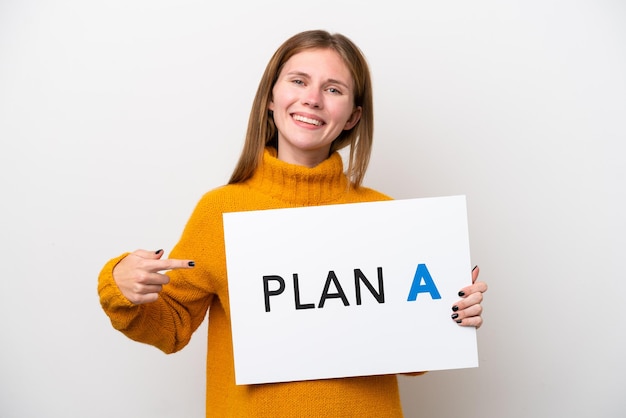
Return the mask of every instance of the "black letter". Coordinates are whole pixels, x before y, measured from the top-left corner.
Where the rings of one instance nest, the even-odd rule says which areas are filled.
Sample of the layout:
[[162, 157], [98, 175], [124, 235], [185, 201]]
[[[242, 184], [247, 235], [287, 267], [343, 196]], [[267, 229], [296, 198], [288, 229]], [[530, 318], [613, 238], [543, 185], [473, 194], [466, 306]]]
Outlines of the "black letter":
[[356, 297], [357, 305], [361, 305], [361, 299], [360, 280], [363, 282], [375, 298], [379, 303], [384, 303], [384, 291], [383, 284], [382, 267], [377, 267], [378, 275], [378, 282], [379, 292], [376, 292], [374, 288], [371, 284], [363, 274], [360, 269], [354, 269], [355, 285]]
[[305, 304], [301, 304], [300, 302], [299, 287], [298, 274], [294, 272], [293, 277], [294, 290], [295, 298], [295, 304], [296, 310], [303, 309], [309, 309], [314, 308], [314, 304], [313, 303]]
[[[349, 306], [349, 303], [337, 278], [334, 271], [330, 270], [325, 285], [318, 307], [323, 308], [326, 299], [331, 298], [341, 298], [343, 302], [344, 306]], [[338, 291], [337, 293], [329, 294], [328, 292], [330, 285], [330, 281], [333, 281]]]
[[[264, 291], [265, 305], [265, 311], [270, 313], [270, 308], [269, 297], [272, 296], [281, 294], [285, 289], [285, 283], [281, 276], [263, 276]], [[269, 280], [275, 280], [279, 282], [279, 287], [277, 290], [271, 291], [269, 289]]]

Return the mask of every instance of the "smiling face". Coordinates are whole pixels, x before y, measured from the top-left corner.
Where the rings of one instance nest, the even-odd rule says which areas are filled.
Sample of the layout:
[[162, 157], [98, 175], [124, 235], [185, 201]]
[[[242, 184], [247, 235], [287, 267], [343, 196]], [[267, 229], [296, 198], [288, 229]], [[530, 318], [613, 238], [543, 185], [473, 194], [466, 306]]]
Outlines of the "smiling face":
[[292, 56], [283, 67], [272, 90], [272, 99], [269, 105], [278, 133], [278, 159], [291, 163], [311, 167], [316, 166], [328, 157], [331, 145], [343, 130], [348, 130], [355, 126], [361, 116], [361, 108], [354, 106], [353, 80], [348, 68], [338, 54], [333, 49], [313, 49], [304, 51]]

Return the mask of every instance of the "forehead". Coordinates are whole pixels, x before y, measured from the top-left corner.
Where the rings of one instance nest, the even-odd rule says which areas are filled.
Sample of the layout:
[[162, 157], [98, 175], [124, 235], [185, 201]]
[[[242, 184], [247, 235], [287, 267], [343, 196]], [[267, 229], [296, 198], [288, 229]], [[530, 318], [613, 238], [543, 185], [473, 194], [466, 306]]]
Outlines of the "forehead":
[[347, 84], [352, 85], [352, 79], [350, 71], [343, 59], [334, 49], [309, 49], [300, 52], [290, 57], [284, 65], [281, 71], [281, 75], [293, 72], [297, 72], [305, 74], [309, 76], [342, 81]]

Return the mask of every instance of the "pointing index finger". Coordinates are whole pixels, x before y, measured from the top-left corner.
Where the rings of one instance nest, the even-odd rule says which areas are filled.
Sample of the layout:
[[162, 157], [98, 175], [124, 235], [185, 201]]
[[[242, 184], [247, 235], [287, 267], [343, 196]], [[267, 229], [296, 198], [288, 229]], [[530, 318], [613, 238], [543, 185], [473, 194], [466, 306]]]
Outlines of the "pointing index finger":
[[195, 262], [191, 260], [175, 259], [165, 259], [163, 260], [159, 260], [157, 267], [158, 271], [172, 270], [181, 269], [190, 269], [195, 267]]

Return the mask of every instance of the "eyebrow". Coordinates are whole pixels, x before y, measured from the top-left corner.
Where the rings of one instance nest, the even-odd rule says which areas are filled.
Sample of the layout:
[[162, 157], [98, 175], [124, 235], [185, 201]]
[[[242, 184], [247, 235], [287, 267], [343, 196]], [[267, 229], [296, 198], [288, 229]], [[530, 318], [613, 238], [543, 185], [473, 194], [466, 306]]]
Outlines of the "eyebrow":
[[[342, 86], [347, 89], [350, 89], [349, 85], [344, 82], [340, 80], [330, 78], [325, 81], [326, 83], [337, 84], [341, 85]], [[286, 74], [287, 75], [293, 75], [300, 76], [308, 78], [312, 78], [311, 77], [308, 73], [300, 71], [291, 71]]]

